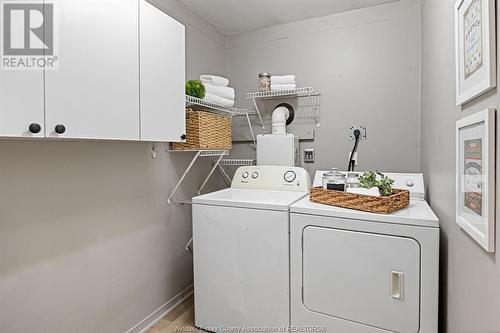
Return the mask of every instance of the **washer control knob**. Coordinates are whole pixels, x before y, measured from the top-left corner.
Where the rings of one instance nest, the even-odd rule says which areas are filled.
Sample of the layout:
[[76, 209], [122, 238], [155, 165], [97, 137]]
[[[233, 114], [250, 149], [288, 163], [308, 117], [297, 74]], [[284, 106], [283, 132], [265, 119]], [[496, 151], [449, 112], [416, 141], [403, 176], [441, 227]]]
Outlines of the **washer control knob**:
[[253, 172], [252, 175], [253, 180], [254, 179], [258, 178], [259, 175], [258, 172]]
[[245, 171], [246, 172], [243, 172], [242, 176], [244, 179], [248, 178], [249, 174], [249, 173]]
[[284, 179], [287, 183], [291, 183], [292, 182], [296, 179], [296, 175], [294, 171], [288, 170], [284, 175]]
[[406, 181], [406, 185], [409, 187], [413, 187], [414, 185], [414, 181], [410, 179]]

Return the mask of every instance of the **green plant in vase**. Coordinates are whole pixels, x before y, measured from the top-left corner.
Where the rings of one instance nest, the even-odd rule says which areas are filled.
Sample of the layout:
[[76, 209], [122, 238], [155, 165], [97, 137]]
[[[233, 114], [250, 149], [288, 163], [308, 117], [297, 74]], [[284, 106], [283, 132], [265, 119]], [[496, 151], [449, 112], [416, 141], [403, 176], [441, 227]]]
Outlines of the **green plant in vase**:
[[201, 81], [199, 80], [190, 80], [186, 82], [185, 89], [185, 93], [186, 95], [202, 99], [205, 97], [205, 87]]
[[359, 177], [359, 181], [361, 186], [365, 188], [371, 188], [376, 187], [379, 189], [380, 195], [385, 196], [391, 195], [393, 191], [392, 187], [394, 180], [384, 175], [380, 172], [376, 171], [377, 172], [369, 171]]

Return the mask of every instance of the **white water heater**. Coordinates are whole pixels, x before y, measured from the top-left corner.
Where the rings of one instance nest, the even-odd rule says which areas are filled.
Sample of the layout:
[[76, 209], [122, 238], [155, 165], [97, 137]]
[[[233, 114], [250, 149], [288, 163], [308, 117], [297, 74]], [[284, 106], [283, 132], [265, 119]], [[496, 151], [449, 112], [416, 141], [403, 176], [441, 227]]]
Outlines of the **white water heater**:
[[257, 165], [291, 166], [299, 166], [299, 139], [296, 135], [286, 133], [286, 126], [293, 122], [294, 116], [294, 111], [291, 105], [283, 103], [275, 107], [272, 114], [272, 130], [271, 134], [263, 134], [257, 136]]
[[277, 135], [269, 134], [257, 135], [257, 165], [293, 166], [299, 166], [299, 138], [292, 134]]

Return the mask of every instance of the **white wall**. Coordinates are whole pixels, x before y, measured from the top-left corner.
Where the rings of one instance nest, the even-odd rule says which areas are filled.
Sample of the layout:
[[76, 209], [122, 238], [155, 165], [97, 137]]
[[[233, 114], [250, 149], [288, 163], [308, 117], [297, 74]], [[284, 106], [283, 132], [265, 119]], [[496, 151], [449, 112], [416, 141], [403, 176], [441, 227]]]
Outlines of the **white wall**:
[[[422, 164], [428, 188], [430, 203], [440, 220], [441, 232], [441, 246], [440, 323], [442, 332], [465, 333], [500, 332], [500, 317], [498, 313], [500, 306], [500, 265], [496, 254], [488, 254], [455, 223], [455, 121], [460, 118], [488, 108], [497, 108], [500, 103], [500, 95], [497, 88], [461, 108], [455, 105], [454, 0], [424, 0], [422, 15]], [[499, 248], [500, 230], [497, 220], [496, 236], [497, 252]], [[497, 157], [499, 156], [500, 142], [497, 137]], [[497, 174], [500, 170], [500, 165], [497, 158]], [[500, 197], [497, 195], [497, 206], [500, 201]], [[497, 19], [500, 13], [499, 7], [497, 11]], [[497, 182], [497, 193], [500, 183]]]
[[[191, 234], [190, 206], [166, 206], [168, 195], [192, 157], [191, 153], [165, 153], [165, 145], [158, 146], [158, 158], [151, 159], [151, 145], [146, 143], [108, 142], [64, 142], [0, 140], [0, 333], [46, 332], [50, 333], [87, 332], [125, 332], [192, 283], [192, 256], [183, 250]], [[225, 75], [225, 38], [214, 29], [175, 0], [156, 0], [158, 4], [186, 25], [187, 78], [195, 78], [202, 72], [209, 71]], [[205, 161], [195, 168], [176, 196], [180, 200], [192, 196], [208, 172], [209, 162]]]
[[[376, 169], [388, 171], [420, 171], [420, 5], [418, 0], [404, 0], [395, 3], [317, 18], [231, 36], [228, 40], [228, 72], [232, 85], [237, 89], [237, 105], [251, 107], [249, 101], [245, 100], [245, 93], [257, 90], [257, 73], [266, 71], [275, 74], [293, 73], [297, 75], [299, 86], [311, 86], [321, 90], [321, 127], [317, 129], [315, 142], [304, 142], [302, 147], [314, 147], [316, 151], [316, 163], [308, 166], [310, 170], [334, 167], [347, 168], [347, 158], [353, 144], [349, 139], [349, 129], [351, 125], [366, 125], [368, 140], [359, 145], [359, 169]], [[238, 144], [233, 151], [233, 156], [254, 156], [255, 152], [246, 144]]]

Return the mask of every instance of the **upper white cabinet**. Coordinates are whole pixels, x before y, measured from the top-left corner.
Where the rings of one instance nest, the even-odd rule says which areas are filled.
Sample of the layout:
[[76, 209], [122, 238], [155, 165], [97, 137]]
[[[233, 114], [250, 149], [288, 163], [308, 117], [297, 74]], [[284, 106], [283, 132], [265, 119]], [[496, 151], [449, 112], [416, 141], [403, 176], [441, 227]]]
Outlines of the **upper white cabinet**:
[[[185, 75], [185, 27], [145, 0], [53, 0], [54, 24], [54, 42], [56, 46], [57, 68], [53, 70], [37, 71], [20, 70], [12, 71], [0, 70], [0, 137], [45, 137], [67, 139], [95, 139], [161, 141], [180, 141], [185, 131], [184, 89]], [[46, 25], [45, 36], [50, 34], [50, 25]]]
[[46, 107], [46, 137], [139, 140], [139, 73], [138, 26], [139, 10], [137, 0], [54, 0], [55, 18], [58, 22], [59, 48], [59, 70], [46, 71], [45, 87]]
[[159, 9], [144, 0], [140, 0], [140, 91], [141, 139], [147, 141], [182, 141], [181, 136], [185, 135], [185, 99], [184, 94], [185, 72], [185, 26], [167, 15]]
[[44, 98], [43, 91], [43, 71], [28, 71], [16, 70], [14, 71], [0, 70], [0, 137], [44, 137], [44, 111], [43, 102]]

